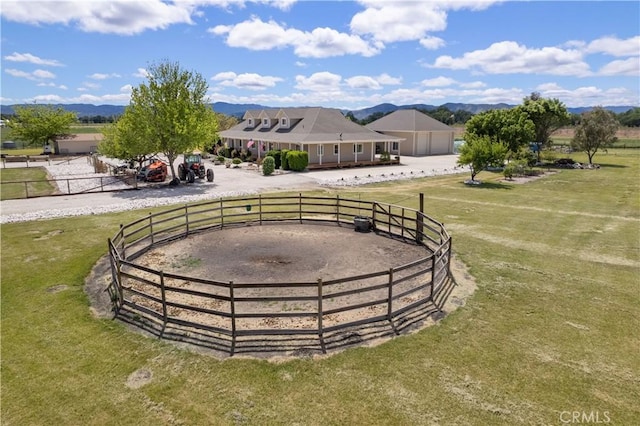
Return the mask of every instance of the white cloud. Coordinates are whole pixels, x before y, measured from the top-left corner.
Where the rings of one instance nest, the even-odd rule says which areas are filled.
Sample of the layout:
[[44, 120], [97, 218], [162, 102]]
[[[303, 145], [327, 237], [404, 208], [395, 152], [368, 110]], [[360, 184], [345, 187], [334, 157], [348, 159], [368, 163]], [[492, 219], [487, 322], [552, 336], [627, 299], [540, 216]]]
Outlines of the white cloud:
[[211, 80], [218, 81], [222, 81], [235, 79], [234, 78], [238, 75], [234, 72], [231, 71], [227, 72], [222, 72], [217, 74], [212, 77], [211, 76]]
[[460, 87], [471, 89], [477, 89], [482, 88], [487, 86], [487, 84], [481, 81], [472, 81], [474, 82], [459, 83]]
[[353, 16], [350, 23], [350, 28], [354, 34], [368, 35], [381, 42], [388, 43], [400, 41], [417, 40], [425, 37], [428, 32], [441, 31], [446, 29], [447, 14], [441, 4], [414, 1], [408, 2], [387, 2], [371, 0], [360, 2], [366, 6], [365, 10]]
[[382, 74], [376, 77], [376, 79], [380, 84], [389, 85], [398, 85], [402, 84], [402, 78], [400, 77], [392, 77], [385, 73]]
[[122, 77], [119, 74], [115, 73], [108, 74], [100, 73], [95, 73], [87, 77], [92, 79], [99, 80], [104, 80], [112, 78], [118, 78]]
[[23, 71], [15, 69], [5, 69], [6, 73], [14, 77], [20, 78], [24, 78], [29, 80], [40, 81], [44, 79], [51, 79], [56, 78], [56, 75], [50, 72], [50, 71], [38, 69], [30, 73]]
[[636, 36], [625, 40], [621, 40], [615, 37], [607, 36], [590, 42], [586, 48], [587, 53], [603, 53], [609, 55], [618, 57], [625, 56], [640, 56], [640, 36]]
[[307, 77], [300, 75], [295, 77], [297, 89], [312, 91], [326, 92], [338, 90], [342, 80], [342, 76], [328, 72], [320, 72], [310, 75], [312, 76]]
[[15, 1], [3, 2], [2, 11], [3, 18], [11, 21], [36, 25], [49, 24], [60, 24], [69, 25], [75, 23], [81, 31], [127, 35], [138, 34], [147, 30], [163, 29], [175, 24], [192, 24], [191, 15], [194, 11], [194, 7], [190, 2], [178, 1], [170, 4], [160, 0], [135, 1], [117, 0], [95, 0], [93, 1]]
[[109, 94], [98, 96], [99, 95], [81, 94], [80, 96], [72, 97], [64, 97], [52, 94], [46, 94], [44, 95], [39, 95], [24, 101], [29, 101], [39, 103], [49, 103], [53, 104], [62, 103], [82, 103], [99, 105], [97, 104], [128, 104], [130, 101], [130, 94]]
[[4, 56], [5, 60], [13, 62], [25, 62], [37, 65], [50, 66], [63, 66], [63, 64], [56, 60], [50, 59], [43, 59], [29, 53], [22, 53], [14, 52], [13, 54]]
[[584, 107], [598, 105], [638, 105], [638, 94], [624, 87], [617, 87], [606, 89], [602, 89], [595, 86], [584, 86], [571, 89], [565, 88], [554, 82], [549, 82], [538, 85], [535, 90], [539, 92], [544, 98], [557, 98], [562, 100], [566, 105], [574, 107]]
[[436, 68], [459, 70], [464, 69], [479, 70], [488, 74], [546, 74], [572, 76], [586, 76], [591, 74], [589, 66], [583, 59], [583, 53], [578, 50], [564, 49], [554, 47], [530, 48], [513, 41], [496, 42], [486, 49], [467, 52], [462, 57], [454, 58], [447, 55], [438, 57], [431, 67]]
[[442, 39], [437, 37], [429, 36], [428, 37], [422, 38], [419, 42], [423, 47], [429, 50], [435, 50], [445, 46], [446, 42]]
[[431, 79], [426, 79], [421, 82], [422, 86], [433, 87], [438, 87], [449, 86], [454, 84], [457, 82], [453, 79], [448, 77], [441, 76]]
[[604, 66], [598, 71], [598, 75], [605, 76], [631, 76], [640, 77], [640, 57], [633, 57], [623, 60], [616, 60], [609, 63]]
[[375, 40], [385, 43], [389, 43], [401, 41], [419, 40], [424, 47], [429, 49], [438, 48], [441, 40], [434, 37], [427, 36], [428, 33], [445, 30], [447, 26], [447, 11], [465, 9], [482, 10], [497, 2], [489, 0], [483, 1], [463, 1], [459, 0], [451, 1], [396, 1], [360, 0], [359, 3], [365, 6], [365, 10], [354, 15], [351, 20], [350, 27], [354, 34], [370, 36]]
[[237, 74], [233, 72], [223, 72], [215, 75], [211, 79], [215, 81], [220, 81], [219, 86], [225, 86], [251, 90], [264, 90], [275, 87], [277, 83], [283, 81], [283, 79], [278, 77], [260, 75], [256, 73], [249, 73]]
[[356, 76], [345, 79], [345, 81], [348, 87], [355, 89], [378, 90], [382, 88], [382, 85], [378, 81], [373, 78], [369, 76]]
[[265, 22], [254, 16], [253, 18], [232, 26], [221, 25], [208, 29], [209, 33], [220, 36], [226, 36], [226, 43], [231, 47], [239, 47], [251, 50], [265, 50], [280, 49], [291, 47], [297, 56], [304, 57], [323, 58], [327, 57], [342, 56], [348, 54], [367, 56], [372, 56], [380, 52], [380, 46], [368, 42], [357, 36], [339, 32], [329, 28], [317, 28], [310, 32], [306, 32], [295, 29], [289, 29], [273, 21]]
[[83, 82], [83, 87], [88, 89], [95, 90], [100, 88], [102, 86], [99, 84], [87, 82]]
[[135, 73], [134, 73], [131, 75], [137, 78], [147, 78], [149, 75], [148, 71], [144, 68], [138, 68]]

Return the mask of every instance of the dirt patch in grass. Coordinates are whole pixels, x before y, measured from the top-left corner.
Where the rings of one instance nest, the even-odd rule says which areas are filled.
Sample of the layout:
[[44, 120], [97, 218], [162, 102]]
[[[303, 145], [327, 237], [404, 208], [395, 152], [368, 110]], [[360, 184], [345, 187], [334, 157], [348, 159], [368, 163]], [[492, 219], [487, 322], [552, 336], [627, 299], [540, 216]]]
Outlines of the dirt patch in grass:
[[[237, 284], [308, 283], [324, 282], [381, 271], [413, 262], [431, 254], [424, 247], [373, 233], [354, 232], [353, 228], [330, 225], [287, 225], [250, 226], [198, 234], [152, 249], [135, 261], [140, 265], [171, 274]], [[271, 287], [236, 289], [236, 298], [307, 296], [310, 300], [277, 300], [236, 303], [236, 313], [315, 313], [317, 286], [300, 289], [275, 286]], [[448, 283], [448, 296], [443, 303], [441, 312], [434, 311], [417, 319], [409, 318], [412, 324], [403, 328], [402, 334], [416, 331], [434, 323], [448, 313], [464, 305], [477, 286], [463, 264], [453, 257], [451, 264], [452, 279]], [[347, 283], [323, 285], [324, 295], [383, 284], [381, 288], [334, 298], [330, 296], [322, 302], [324, 311], [386, 298], [388, 275], [374, 278], [363, 278]], [[112, 316], [111, 303], [105, 290], [111, 278], [106, 256], [94, 269], [86, 284], [94, 314], [101, 317]], [[294, 316], [288, 317], [261, 316], [237, 321], [238, 329], [316, 329], [318, 319], [314, 316]], [[378, 325], [376, 331], [362, 332], [358, 329], [350, 329], [337, 337], [341, 342], [334, 347], [341, 349], [353, 346], [376, 345], [394, 336], [394, 327], [385, 322], [384, 328]], [[325, 315], [323, 321], [324, 328], [381, 315], [387, 312], [387, 304], [383, 303], [352, 310]], [[186, 321], [192, 321], [212, 327], [229, 328], [229, 318], [169, 306], [168, 315]], [[230, 305], [224, 300], [198, 297], [188, 293], [174, 295], [172, 301], [203, 309], [229, 311]], [[165, 277], [165, 286], [200, 291], [224, 297], [228, 295], [228, 289], [214, 287], [188, 280]], [[405, 273], [408, 278], [393, 291], [399, 294], [425, 281], [423, 275], [413, 278], [409, 275], [417, 270], [410, 268], [393, 274], [396, 281]], [[284, 357], [318, 355], [318, 348], [310, 349], [307, 344], [294, 348], [289, 339]], [[427, 298], [430, 290], [426, 288], [402, 297], [394, 308]], [[130, 280], [124, 284], [146, 293], [159, 293], [158, 289], [139, 281]], [[258, 349], [259, 354], [249, 350], [245, 355], [282, 359], [283, 352]], [[140, 298], [135, 303], [152, 303]], [[159, 307], [148, 305], [152, 310]]]

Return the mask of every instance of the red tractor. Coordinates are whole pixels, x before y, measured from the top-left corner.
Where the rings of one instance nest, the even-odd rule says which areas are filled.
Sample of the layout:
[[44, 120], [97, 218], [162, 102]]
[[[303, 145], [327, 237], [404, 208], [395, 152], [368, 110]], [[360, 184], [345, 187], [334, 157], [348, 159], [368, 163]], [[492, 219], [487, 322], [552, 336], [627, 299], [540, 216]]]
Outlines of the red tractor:
[[214, 178], [214, 173], [212, 169], [206, 169], [203, 163], [201, 153], [189, 153], [184, 155], [184, 158], [182, 163], [178, 165], [178, 173], [179, 179], [188, 183], [194, 183], [196, 176], [203, 180], [206, 176], [208, 182], [213, 182]]

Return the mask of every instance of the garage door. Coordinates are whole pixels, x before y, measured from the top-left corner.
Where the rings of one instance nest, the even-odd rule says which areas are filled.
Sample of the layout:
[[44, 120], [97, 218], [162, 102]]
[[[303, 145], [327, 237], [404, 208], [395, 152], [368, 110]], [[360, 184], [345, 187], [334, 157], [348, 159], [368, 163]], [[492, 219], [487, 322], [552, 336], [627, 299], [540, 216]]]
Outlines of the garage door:
[[415, 155], [419, 156], [423, 156], [428, 154], [428, 134], [424, 132], [421, 132], [417, 134], [416, 152]]
[[450, 154], [450, 140], [451, 134], [447, 132], [432, 132], [431, 151], [430, 155], [435, 155]]

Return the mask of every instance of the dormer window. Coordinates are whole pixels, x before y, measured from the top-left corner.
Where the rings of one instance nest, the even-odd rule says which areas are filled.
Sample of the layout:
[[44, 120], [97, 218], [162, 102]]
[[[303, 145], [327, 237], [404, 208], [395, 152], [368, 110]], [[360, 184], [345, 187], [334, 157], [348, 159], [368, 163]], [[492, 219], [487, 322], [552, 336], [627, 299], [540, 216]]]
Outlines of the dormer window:
[[280, 120], [280, 127], [287, 128], [289, 127], [288, 123], [288, 119], [286, 117], [282, 117]]
[[269, 122], [268, 118], [263, 118], [262, 122], [262, 126], [264, 127], [268, 127], [269, 123]]
[[249, 118], [248, 121], [248, 125], [249, 127], [253, 127], [254, 125], [253, 118]]

